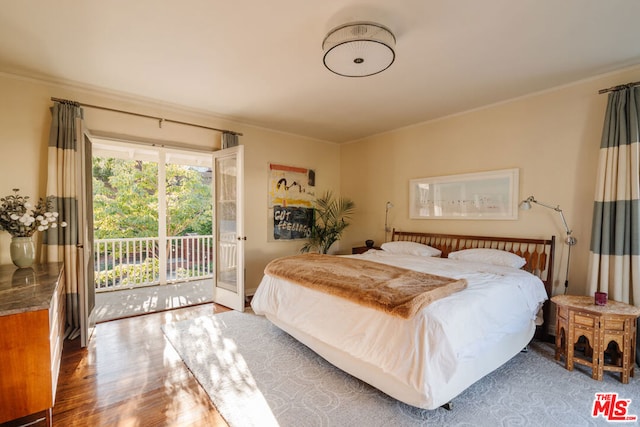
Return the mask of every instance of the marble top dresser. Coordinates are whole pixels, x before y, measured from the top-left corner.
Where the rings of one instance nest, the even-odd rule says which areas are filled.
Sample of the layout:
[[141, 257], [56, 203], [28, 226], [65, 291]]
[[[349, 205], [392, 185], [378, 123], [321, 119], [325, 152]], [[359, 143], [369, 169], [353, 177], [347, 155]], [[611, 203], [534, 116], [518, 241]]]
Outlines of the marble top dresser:
[[51, 263], [47, 264], [34, 265], [32, 268], [19, 269], [13, 265], [0, 265], [0, 316], [39, 310], [49, 308], [54, 293], [62, 271], [62, 263]]
[[0, 423], [17, 420], [16, 426], [24, 423], [19, 420], [41, 414], [41, 418], [45, 425], [52, 425], [52, 408], [54, 404], [65, 330], [65, 288], [62, 262], [49, 264], [35, 265], [31, 268], [19, 269], [12, 265], [0, 265]]

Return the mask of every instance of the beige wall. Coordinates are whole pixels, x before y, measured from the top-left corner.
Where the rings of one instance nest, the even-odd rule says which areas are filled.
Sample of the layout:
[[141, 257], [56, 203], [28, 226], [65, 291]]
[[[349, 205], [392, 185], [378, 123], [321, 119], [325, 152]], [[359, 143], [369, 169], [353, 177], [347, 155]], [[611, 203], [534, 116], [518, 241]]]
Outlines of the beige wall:
[[510, 221], [446, 220], [410, 220], [409, 211], [409, 179], [512, 168], [520, 168], [520, 200], [534, 194], [538, 200], [562, 207], [578, 243], [571, 252], [570, 293], [585, 294], [592, 210], [597, 161], [607, 95], [598, 95], [598, 89], [640, 80], [640, 68], [635, 68], [462, 114], [393, 131], [341, 146], [341, 195], [353, 198], [358, 208], [353, 225], [346, 231], [342, 247], [359, 246], [369, 237], [379, 243], [385, 240], [384, 225], [385, 203], [390, 200], [395, 206], [390, 212], [390, 226], [403, 230], [488, 235], [547, 237], [555, 234], [560, 240], [557, 245], [554, 293], [564, 292], [567, 247], [561, 240], [566, 236], [559, 216], [556, 212], [535, 205], [530, 211], [519, 211], [519, 219]]
[[[74, 88], [0, 74], [0, 148], [0, 197], [10, 194], [12, 188], [20, 188], [22, 194], [35, 198], [45, 196], [46, 186], [47, 144], [49, 134], [51, 97], [70, 99], [85, 103], [130, 111], [242, 132], [241, 143], [245, 146], [246, 262], [246, 287], [249, 294], [257, 287], [266, 263], [274, 257], [296, 253], [302, 245], [301, 241], [289, 242], [269, 242], [267, 238], [267, 167], [270, 161], [316, 169], [316, 184], [319, 191], [339, 188], [339, 145], [333, 144], [226, 121], [194, 111], [188, 111], [89, 90]], [[85, 124], [90, 131], [121, 134], [136, 138], [150, 138], [155, 140], [194, 145], [213, 150], [220, 146], [220, 135], [216, 132], [167, 123], [160, 128], [157, 121], [93, 109], [85, 107]], [[10, 263], [9, 250], [10, 235], [0, 231], [0, 264]]]
[[[562, 207], [578, 241], [572, 252], [570, 292], [584, 294], [591, 225], [591, 214], [598, 151], [607, 96], [597, 94], [598, 89], [640, 79], [640, 68], [634, 68], [527, 97], [435, 121], [420, 124], [344, 145], [338, 145], [230, 122], [204, 114], [98, 92], [52, 84], [0, 74], [0, 148], [0, 196], [8, 195], [14, 187], [33, 197], [44, 196], [46, 187], [46, 148], [50, 122], [49, 109], [52, 96], [234, 130], [245, 134], [240, 140], [245, 147], [247, 290], [257, 288], [265, 263], [274, 257], [296, 253], [301, 244], [297, 242], [267, 242], [267, 166], [269, 162], [278, 162], [316, 169], [318, 190], [339, 189], [342, 195], [353, 198], [358, 208], [352, 225], [334, 250], [343, 254], [370, 237], [380, 244], [384, 239], [384, 207], [387, 200], [396, 205], [390, 212], [390, 226], [405, 230], [544, 237], [554, 234], [562, 239], [564, 233], [558, 214], [541, 206], [520, 214], [516, 221], [410, 220], [408, 216], [409, 179], [416, 178], [512, 168], [520, 169], [520, 199], [532, 194], [540, 200]], [[219, 148], [219, 135], [214, 132], [165, 123], [161, 129], [155, 121], [85, 108], [86, 126], [91, 130], [198, 145], [210, 149]], [[555, 293], [563, 291], [567, 246], [558, 242]], [[9, 235], [4, 231], [0, 235], [0, 263], [9, 263]]]

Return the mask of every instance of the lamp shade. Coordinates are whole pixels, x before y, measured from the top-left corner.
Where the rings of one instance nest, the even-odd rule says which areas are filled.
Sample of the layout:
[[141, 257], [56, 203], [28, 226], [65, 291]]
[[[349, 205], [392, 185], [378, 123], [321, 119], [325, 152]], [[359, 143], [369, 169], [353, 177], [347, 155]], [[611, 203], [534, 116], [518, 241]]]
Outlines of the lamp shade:
[[325, 66], [331, 71], [339, 75], [349, 77], [362, 77], [376, 74], [388, 68], [395, 61], [395, 37], [389, 29], [379, 24], [370, 22], [353, 22], [335, 28], [328, 33], [323, 42], [324, 55], [323, 60]]

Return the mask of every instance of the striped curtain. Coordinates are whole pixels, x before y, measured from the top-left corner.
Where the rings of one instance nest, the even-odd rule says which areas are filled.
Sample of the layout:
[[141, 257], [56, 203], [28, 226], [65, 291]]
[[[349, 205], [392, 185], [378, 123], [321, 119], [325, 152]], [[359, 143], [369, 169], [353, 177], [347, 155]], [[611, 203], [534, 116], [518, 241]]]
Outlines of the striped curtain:
[[[591, 296], [595, 291], [607, 292], [610, 299], [640, 306], [640, 172], [639, 168], [640, 154], [639, 144], [640, 124], [640, 87], [626, 87], [609, 94], [600, 150], [591, 240], [588, 281]], [[640, 365], [640, 338], [637, 342], [636, 360]]]
[[82, 143], [82, 118], [83, 112], [78, 104], [70, 102], [55, 102], [51, 110], [52, 116], [48, 147], [48, 161], [47, 194], [54, 197], [54, 209], [60, 213], [61, 220], [66, 222], [68, 226], [47, 230], [44, 239], [46, 261], [53, 262], [63, 262], [66, 290], [66, 312], [67, 324], [70, 329], [69, 338], [73, 339], [79, 335], [81, 322], [80, 317], [79, 283], [78, 278], [82, 272], [78, 260], [77, 246], [78, 240], [78, 223], [79, 171], [78, 144]]
[[237, 134], [229, 132], [223, 132], [221, 136], [221, 147], [222, 149], [231, 148], [239, 145], [239, 138]]

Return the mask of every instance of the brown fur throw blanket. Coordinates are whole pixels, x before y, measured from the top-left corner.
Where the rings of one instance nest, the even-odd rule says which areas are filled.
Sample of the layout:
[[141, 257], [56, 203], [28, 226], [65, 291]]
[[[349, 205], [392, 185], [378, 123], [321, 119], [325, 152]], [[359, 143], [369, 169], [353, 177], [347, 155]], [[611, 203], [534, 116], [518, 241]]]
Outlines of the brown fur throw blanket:
[[415, 271], [366, 260], [322, 254], [305, 254], [280, 258], [271, 261], [265, 269], [265, 274], [286, 280], [310, 288], [341, 297], [365, 306], [377, 309], [395, 316], [407, 319], [412, 317], [420, 310], [432, 302], [461, 290], [468, 286], [465, 279], [458, 280]]

